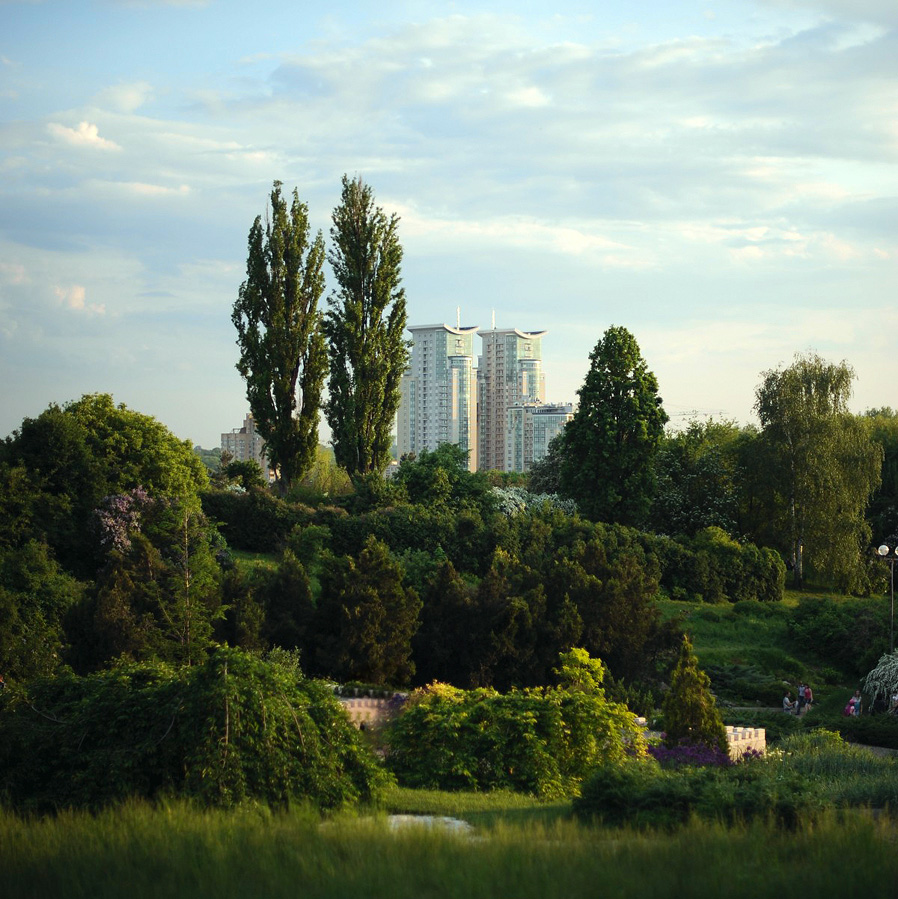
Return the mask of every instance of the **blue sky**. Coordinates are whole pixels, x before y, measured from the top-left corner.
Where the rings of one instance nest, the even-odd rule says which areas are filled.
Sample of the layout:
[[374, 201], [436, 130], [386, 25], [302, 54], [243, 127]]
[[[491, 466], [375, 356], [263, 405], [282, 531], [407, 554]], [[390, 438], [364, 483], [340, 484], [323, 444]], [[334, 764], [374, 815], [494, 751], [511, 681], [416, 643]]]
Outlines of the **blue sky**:
[[852, 363], [857, 373], [854, 409], [898, 404], [898, 5], [891, 0], [648, 0], [641, 4], [580, 2], [528, 3], [337, 2], [324, 5], [256, 2], [0, 2], [0, 438], [48, 405], [99, 390], [158, 418], [184, 439], [216, 447], [221, 431], [239, 426], [247, 409], [229, 314], [245, 271], [247, 232], [277, 178], [308, 203], [314, 226], [327, 236], [343, 173], [363, 176], [386, 211], [399, 213], [410, 324], [454, 323], [460, 306], [462, 324], [549, 330], [543, 342], [548, 400], [575, 401], [590, 351], [609, 325], [624, 325], [636, 335], [674, 424], [709, 415], [749, 423], [760, 374], [808, 352]]

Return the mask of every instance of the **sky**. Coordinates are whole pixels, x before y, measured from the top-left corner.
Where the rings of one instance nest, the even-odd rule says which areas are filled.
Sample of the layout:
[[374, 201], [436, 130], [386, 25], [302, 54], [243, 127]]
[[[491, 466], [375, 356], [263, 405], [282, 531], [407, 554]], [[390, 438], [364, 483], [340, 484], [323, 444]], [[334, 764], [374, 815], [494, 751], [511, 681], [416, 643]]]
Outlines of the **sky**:
[[549, 402], [575, 402], [595, 345], [609, 326], [626, 326], [636, 337], [674, 427], [710, 417], [757, 424], [752, 407], [762, 374], [810, 353], [854, 366], [854, 411], [898, 404], [898, 4], [891, 0], [653, 0], [640, 2], [333, 2], [329, 3], [131, 0], [0, 2], [0, 439], [47, 407], [99, 391], [160, 420], [181, 438], [212, 449], [248, 412], [231, 314], [246, 267], [247, 235], [277, 179], [308, 204], [312, 225], [328, 239], [343, 174], [363, 177], [386, 212], [398, 214], [409, 323], [547, 330], [542, 349]]

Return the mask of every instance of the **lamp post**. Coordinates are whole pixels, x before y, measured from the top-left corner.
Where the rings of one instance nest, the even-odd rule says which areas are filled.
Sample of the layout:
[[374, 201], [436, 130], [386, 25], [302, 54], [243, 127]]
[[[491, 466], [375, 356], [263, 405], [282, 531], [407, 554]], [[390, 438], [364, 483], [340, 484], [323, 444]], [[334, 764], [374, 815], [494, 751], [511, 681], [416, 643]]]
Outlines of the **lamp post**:
[[890, 593], [891, 597], [890, 614], [890, 653], [894, 651], [894, 579], [895, 563], [898, 558], [898, 541], [892, 540], [892, 546], [885, 544], [879, 546], [877, 552], [881, 559], [889, 564], [890, 568]]

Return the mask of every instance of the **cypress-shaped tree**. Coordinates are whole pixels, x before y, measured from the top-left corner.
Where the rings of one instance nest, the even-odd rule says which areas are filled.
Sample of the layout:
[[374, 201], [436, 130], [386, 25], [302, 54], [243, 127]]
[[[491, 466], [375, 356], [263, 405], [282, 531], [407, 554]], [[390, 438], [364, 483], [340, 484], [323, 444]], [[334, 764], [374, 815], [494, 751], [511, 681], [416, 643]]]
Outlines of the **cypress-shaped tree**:
[[328, 256], [338, 287], [329, 300], [329, 308], [324, 324], [330, 362], [329, 397], [325, 409], [337, 463], [353, 477], [382, 472], [389, 463], [393, 424], [400, 400], [400, 381], [409, 363], [408, 343], [403, 336], [406, 325], [406, 304], [400, 276], [402, 249], [397, 236], [398, 216], [388, 216], [375, 204], [373, 190], [358, 177], [351, 180], [344, 175], [341, 204], [334, 210], [331, 236], [335, 246]]
[[665, 744], [671, 748], [681, 744], [699, 744], [718, 749], [725, 754], [728, 750], [726, 732], [716, 701], [710, 689], [710, 680], [706, 673], [699, 668], [698, 661], [688, 636], [684, 634], [679, 659], [672, 677], [671, 688], [663, 702], [663, 709], [666, 733]]
[[311, 468], [317, 454], [320, 397], [327, 370], [327, 358], [318, 303], [324, 291], [324, 241], [320, 232], [311, 241], [308, 211], [294, 190], [290, 208], [280, 191], [281, 182], [275, 181], [270, 197], [270, 220], [265, 223], [257, 216], [248, 236], [247, 275], [233, 308], [232, 320], [237, 330], [240, 355], [237, 367], [247, 384], [247, 397], [259, 433], [263, 436], [269, 461], [276, 467], [282, 491]]

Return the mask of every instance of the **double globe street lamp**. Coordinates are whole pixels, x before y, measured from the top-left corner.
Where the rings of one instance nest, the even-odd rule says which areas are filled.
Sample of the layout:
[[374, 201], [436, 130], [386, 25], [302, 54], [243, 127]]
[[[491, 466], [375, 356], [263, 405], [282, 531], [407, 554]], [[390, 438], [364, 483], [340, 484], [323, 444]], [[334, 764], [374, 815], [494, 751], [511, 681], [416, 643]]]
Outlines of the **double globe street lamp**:
[[890, 652], [894, 652], [894, 580], [895, 564], [898, 559], [898, 540], [891, 538], [890, 541], [892, 545], [884, 544], [880, 545], [877, 551], [880, 558], [889, 564], [890, 568], [890, 589], [891, 599], [890, 622]]

